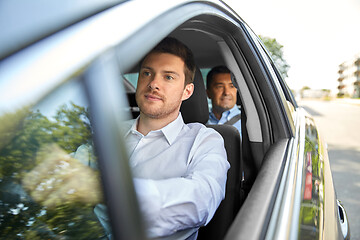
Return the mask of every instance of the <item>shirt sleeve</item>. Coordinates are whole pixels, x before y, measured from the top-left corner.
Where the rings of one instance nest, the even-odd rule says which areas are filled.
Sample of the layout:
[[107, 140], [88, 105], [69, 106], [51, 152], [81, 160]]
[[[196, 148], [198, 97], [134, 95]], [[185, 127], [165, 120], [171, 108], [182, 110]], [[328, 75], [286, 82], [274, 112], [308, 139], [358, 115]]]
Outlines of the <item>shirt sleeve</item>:
[[206, 224], [210, 221], [219, 205], [225, 195], [225, 189], [227, 173], [230, 166], [227, 160], [223, 139], [217, 132], [212, 129], [202, 128], [194, 142], [189, 155], [188, 171], [183, 177], [158, 180], [134, 178], [134, 182], [140, 206], [146, 222], [148, 238], [158, 237], [170, 235], [180, 230], [202, 226]]

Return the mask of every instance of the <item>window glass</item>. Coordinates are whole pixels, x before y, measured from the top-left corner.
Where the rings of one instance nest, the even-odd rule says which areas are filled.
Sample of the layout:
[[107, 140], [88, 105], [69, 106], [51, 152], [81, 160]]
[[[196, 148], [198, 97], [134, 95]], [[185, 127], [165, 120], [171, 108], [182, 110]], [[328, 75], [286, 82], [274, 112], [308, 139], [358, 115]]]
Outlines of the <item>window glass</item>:
[[[206, 89], [207, 86], [207, 81], [206, 81], [208, 73], [210, 72], [211, 68], [204, 68], [200, 69], [201, 74], [204, 81], [204, 85]], [[207, 97], [208, 107], [210, 111], [212, 108], [212, 103], [210, 99], [208, 98]]]
[[[281, 89], [288, 102], [288, 103], [294, 105], [291, 107], [295, 108], [293, 107], [297, 106], [295, 99], [292, 92], [285, 83], [275, 64], [275, 63], [271, 58], [266, 52], [262, 46], [264, 54], [265, 55], [267, 60], [269, 61], [274, 72], [276, 76], [276, 80], [278, 80], [281, 87]], [[262, 44], [260, 43], [259, 43], [260, 45]]]
[[25, 108], [0, 116], [2, 125], [0, 129], [0, 239], [106, 239], [110, 233], [102, 224], [104, 214], [102, 202], [103, 197], [100, 185], [99, 174], [96, 157], [93, 152], [91, 123], [89, 119], [89, 109], [80, 80], [72, 79], [45, 98], [36, 106]]
[[130, 73], [128, 74], [124, 74], [124, 78], [133, 85], [133, 87], [137, 88], [135, 87], [137, 87], [138, 75], [140, 74], [136, 73]]
[[202, 75], [204, 82], [206, 88], [207, 86], [206, 85], [206, 81], [208, 73], [210, 72], [211, 68], [204, 68], [200, 69], [200, 71]]

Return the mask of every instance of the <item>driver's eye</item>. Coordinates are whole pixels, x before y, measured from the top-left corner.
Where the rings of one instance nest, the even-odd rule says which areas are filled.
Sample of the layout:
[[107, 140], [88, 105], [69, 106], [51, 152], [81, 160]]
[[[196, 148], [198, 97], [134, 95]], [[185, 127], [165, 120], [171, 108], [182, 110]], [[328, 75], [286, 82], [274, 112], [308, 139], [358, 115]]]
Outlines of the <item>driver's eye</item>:
[[169, 80], [173, 80], [175, 78], [169, 75], [168, 75], [164, 77], [166, 78], [164, 79]]
[[147, 77], [151, 76], [151, 73], [148, 71], [143, 71], [142, 74], [142, 76]]

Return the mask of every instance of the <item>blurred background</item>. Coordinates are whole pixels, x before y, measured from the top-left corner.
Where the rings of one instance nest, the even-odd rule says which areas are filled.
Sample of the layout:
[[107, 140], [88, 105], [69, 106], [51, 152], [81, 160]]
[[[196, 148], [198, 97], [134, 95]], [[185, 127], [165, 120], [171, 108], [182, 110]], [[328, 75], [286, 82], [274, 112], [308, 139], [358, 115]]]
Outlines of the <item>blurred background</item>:
[[350, 223], [351, 239], [360, 239], [360, 98], [360, 0], [319, 0], [315, 1], [307, 0], [299, 1], [277, 0], [255, 0], [249, 1], [225, 0], [249, 25], [253, 30], [264, 42], [286, 81], [296, 97], [300, 106], [304, 107], [315, 119], [319, 126], [321, 135], [328, 144], [329, 157], [337, 195], [344, 205], [346, 209]]

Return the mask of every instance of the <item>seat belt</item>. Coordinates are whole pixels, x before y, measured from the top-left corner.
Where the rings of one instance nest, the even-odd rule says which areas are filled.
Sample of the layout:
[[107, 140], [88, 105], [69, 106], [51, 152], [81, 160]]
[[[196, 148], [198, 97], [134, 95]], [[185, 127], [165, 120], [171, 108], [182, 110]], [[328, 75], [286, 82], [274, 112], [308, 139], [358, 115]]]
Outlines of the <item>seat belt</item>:
[[232, 125], [241, 119], [241, 114], [238, 114], [236, 115], [229, 120], [224, 123], [224, 125]]

